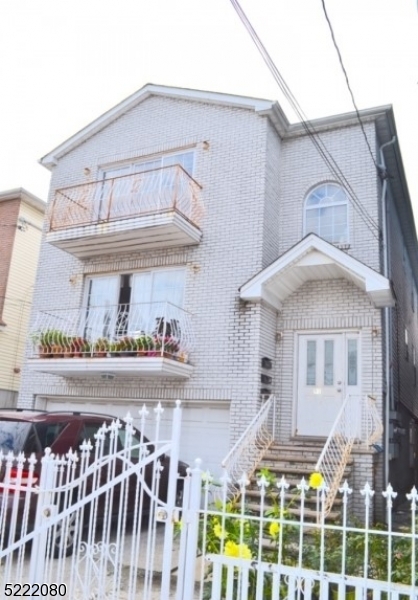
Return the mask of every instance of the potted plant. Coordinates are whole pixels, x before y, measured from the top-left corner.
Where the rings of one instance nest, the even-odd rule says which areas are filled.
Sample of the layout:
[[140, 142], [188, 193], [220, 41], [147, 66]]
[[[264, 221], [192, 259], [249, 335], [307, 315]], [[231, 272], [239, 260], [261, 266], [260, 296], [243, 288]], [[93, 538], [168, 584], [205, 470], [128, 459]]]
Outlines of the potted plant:
[[147, 356], [149, 351], [153, 348], [154, 344], [152, 337], [144, 334], [134, 339], [134, 345], [136, 352], [136, 356]]
[[62, 331], [54, 329], [48, 329], [36, 336], [39, 342], [39, 352], [41, 357], [54, 358], [62, 358], [64, 354], [66, 343], [67, 345], [67, 336]]
[[74, 337], [76, 336], [69, 338], [69, 347], [70, 349], [68, 355], [70, 357], [82, 357], [83, 355], [83, 346], [85, 345], [86, 341], [81, 337]]
[[106, 338], [99, 338], [94, 342], [93, 347], [93, 357], [106, 357], [108, 353], [110, 344], [108, 339]]
[[119, 351], [121, 356], [135, 356], [136, 354], [136, 347], [134, 338], [133, 338], [129, 336], [125, 336], [120, 340], [118, 341], [119, 347]]

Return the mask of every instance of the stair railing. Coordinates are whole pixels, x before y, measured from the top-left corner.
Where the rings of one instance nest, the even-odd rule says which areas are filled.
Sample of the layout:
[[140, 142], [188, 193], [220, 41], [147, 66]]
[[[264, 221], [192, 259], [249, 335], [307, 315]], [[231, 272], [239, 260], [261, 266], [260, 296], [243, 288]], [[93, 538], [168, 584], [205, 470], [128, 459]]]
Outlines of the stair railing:
[[233, 496], [239, 494], [239, 486], [238, 481], [242, 476], [244, 472], [250, 479], [265, 453], [275, 439], [276, 421], [276, 399], [272, 394], [263, 404], [260, 409], [221, 463], [223, 469], [229, 480], [228, 487], [229, 493]]
[[347, 395], [332, 427], [315, 467], [315, 471], [321, 473], [328, 490], [326, 497], [324, 509], [324, 517], [329, 514], [342, 481], [346, 467], [355, 443], [367, 447], [374, 443], [382, 436], [383, 426], [376, 404], [376, 400], [371, 396], [362, 397]]

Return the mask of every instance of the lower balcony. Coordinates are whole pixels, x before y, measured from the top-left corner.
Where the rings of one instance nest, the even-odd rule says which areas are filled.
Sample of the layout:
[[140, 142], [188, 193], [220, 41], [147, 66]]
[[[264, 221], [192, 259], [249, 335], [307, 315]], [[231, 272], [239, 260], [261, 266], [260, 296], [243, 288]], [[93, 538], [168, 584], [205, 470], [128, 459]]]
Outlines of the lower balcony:
[[30, 370], [72, 378], [84, 378], [97, 377], [110, 380], [117, 376], [190, 378], [193, 368], [189, 361], [189, 354], [192, 344], [191, 315], [184, 310], [172, 304], [166, 302], [162, 303], [121, 304], [114, 306], [97, 306], [74, 310], [55, 310], [39, 313], [32, 337], [33, 344], [28, 363]]

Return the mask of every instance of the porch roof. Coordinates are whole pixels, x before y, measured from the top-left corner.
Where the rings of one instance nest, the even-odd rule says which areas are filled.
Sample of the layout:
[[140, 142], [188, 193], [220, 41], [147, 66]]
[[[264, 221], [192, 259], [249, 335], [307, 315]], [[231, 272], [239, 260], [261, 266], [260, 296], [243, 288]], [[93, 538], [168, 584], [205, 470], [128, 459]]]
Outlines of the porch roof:
[[314, 234], [309, 234], [279, 258], [248, 281], [240, 289], [240, 299], [256, 302], [263, 300], [280, 311], [283, 301], [307, 281], [345, 278], [367, 293], [375, 307], [380, 308], [394, 305], [395, 301], [389, 280], [361, 262]]

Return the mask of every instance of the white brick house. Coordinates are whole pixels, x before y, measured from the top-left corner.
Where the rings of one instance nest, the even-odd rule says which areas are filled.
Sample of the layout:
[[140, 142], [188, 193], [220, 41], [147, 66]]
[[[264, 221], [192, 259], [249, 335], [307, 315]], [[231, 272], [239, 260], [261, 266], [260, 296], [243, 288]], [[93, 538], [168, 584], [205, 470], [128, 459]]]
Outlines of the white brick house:
[[[386, 107], [361, 111], [362, 122], [377, 163], [385, 163], [390, 178], [378, 177], [355, 113], [317, 120], [313, 124], [347, 180], [342, 184], [332, 175], [300, 124], [290, 125], [276, 102], [230, 95], [147, 85], [45, 156], [41, 162], [53, 172], [34, 303], [31, 331], [38, 332], [24, 371], [19, 406], [101, 411], [122, 416], [146, 403], [184, 399], [185, 413], [182, 459], [201, 457], [208, 468], [218, 472], [221, 459], [261, 406], [260, 391], [275, 393], [279, 403], [278, 436], [282, 441], [303, 437], [326, 437], [345, 394], [374, 395], [387, 429], [380, 454], [374, 450], [357, 457], [357, 479], [374, 478], [377, 488], [388, 478], [402, 490], [415, 481], [414, 458], [418, 409], [416, 379], [418, 254], [414, 222], [397, 138], [392, 108]], [[72, 356], [42, 344], [38, 333], [54, 330], [81, 340], [71, 347]], [[130, 348], [115, 345], [122, 337], [129, 338]], [[144, 348], [145, 337], [153, 338], [153, 348]], [[262, 358], [270, 360], [272, 369], [262, 369]], [[107, 340], [101, 357], [98, 337]], [[133, 352], [132, 339], [143, 341]], [[355, 193], [353, 202], [346, 181]], [[41, 354], [57, 354], [48, 360]]]

